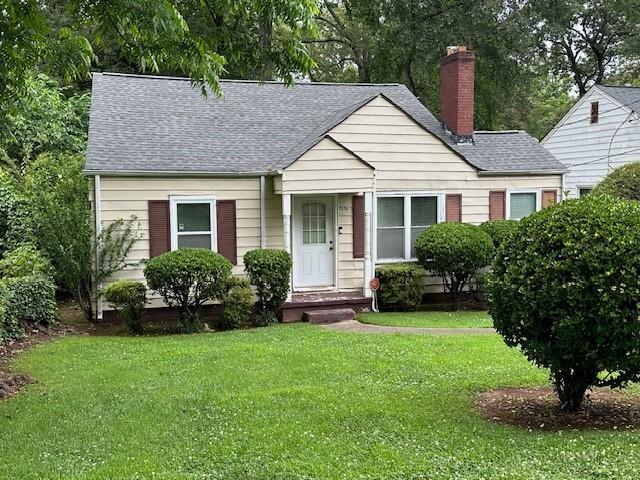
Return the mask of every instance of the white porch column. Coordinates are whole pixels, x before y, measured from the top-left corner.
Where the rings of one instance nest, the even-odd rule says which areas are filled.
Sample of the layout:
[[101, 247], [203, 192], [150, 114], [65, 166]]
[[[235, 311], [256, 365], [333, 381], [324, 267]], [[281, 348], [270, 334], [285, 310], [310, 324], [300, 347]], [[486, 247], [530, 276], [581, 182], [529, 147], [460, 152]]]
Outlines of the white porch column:
[[371, 219], [373, 200], [373, 196], [372, 192], [365, 192], [364, 195], [364, 278], [363, 293], [365, 297], [371, 297], [372, 295], [371, 289], [369, 283], [373, 275], [373, 270], [371, 250], [371, 226], [372, 224]]
[[[291, 243], [291, 194], [283, 194], [282, 197], [283, 226], [283, 238], [284, 250], [288, 252], [291, 256], [292, 252]], [[289, 293], [287, 297], [287, 301], [291, 301], [292, 297], [293, 286], [292, 279], [292, 274], [290, 280], [290, 284]]]

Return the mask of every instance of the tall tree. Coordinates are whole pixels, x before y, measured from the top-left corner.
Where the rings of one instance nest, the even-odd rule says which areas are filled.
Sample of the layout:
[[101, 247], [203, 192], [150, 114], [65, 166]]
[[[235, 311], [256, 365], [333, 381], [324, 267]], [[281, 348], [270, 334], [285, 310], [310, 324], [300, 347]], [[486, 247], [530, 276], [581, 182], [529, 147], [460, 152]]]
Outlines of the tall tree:
[[260, 68], [265, 79], [275, 75], [290, 83], [297, 73], [307, 74], [314, 64], [301, 40], [302, 32], [312, 28], [317, 7], [314, 0], [55, 0], [48, 2], [38, 0], [0, 0], [0, 119], [8, 106], [10, 97], [7, 93], [23, 88], [25, 76], [33, 69], [44, 69], [67, 78], [87, 77], [94, 55], [94, 49], [116, 52], [137, 66], [137, 70], [150, 72], [171, 71], [187, 75], [201, 86], [220, 92], [218, 81], [228, 68], [245, 68], [252, 75]]
[[621, 0], [538, 0], [529, 4], [531, 15], [533, 32], [538, 35], [540, 51], [557, 74], [570, 76], [580, 95], [584, 94], [593, 84], [601, 83], [609, 75], [617, 73], [624, 64], [623, 52], [626, 44], [638, 41], [638, 25], [636, 16], [639, 5], [637, 1]]

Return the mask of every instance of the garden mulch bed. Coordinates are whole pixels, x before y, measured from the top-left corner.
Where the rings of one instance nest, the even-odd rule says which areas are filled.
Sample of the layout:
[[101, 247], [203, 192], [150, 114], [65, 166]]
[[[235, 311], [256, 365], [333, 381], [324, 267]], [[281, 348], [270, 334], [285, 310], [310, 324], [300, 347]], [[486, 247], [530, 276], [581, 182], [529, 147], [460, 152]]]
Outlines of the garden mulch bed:
[[626, 430], [640, 427], [640, 397], [606, 389], [596, 389], [589, 392], [582, 411], [574, 413], [560, 412], [558, 400], [552, 388], [544, 387], [542, 388], [510, 388], [488, 391], [478, 395], [475, 405], [477, 410], [485, 417], [494, 422], [534, 430], [552, 431], [563, 430]]
[[9, 367], [12, 359], [19, 354], [36, 345], [64, 335], [74, 335], [80, 333], [77, 327], [71, 327], [62, 325], [51, 327], [45, 327], [33, 330], [23, 337], [17, 340], [7, 344], [0, 345], [0, 401], [16, 394], [24, 386], [35, 381], [27, 375], [11, 372]]

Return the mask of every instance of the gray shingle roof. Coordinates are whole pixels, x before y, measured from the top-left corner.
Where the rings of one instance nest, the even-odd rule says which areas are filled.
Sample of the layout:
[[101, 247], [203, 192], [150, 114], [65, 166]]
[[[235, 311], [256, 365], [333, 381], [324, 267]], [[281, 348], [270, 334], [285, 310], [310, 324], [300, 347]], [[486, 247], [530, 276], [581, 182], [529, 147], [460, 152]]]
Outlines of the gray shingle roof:
[[331, 128], [377, 95], [382, 95], [403, 110], [424, 128], [437, 136], [450, 148], [479, 170], [521, 172], [525, 171], [564, 170], [564, 166], [535, 140], [524, 132], [475, 133], [475, 145], [456, 145], [437, 120], [405, 86], [396, 84], [345, 84], [299, 83], [290, 88], [276, 82], [222, 81], [223, 99], [210, 95], [206, 97], [186, 79], [115, 74], [94, 74], [86, 168], [86, 172], [211, 173], [264, 173], [284, 168], [313, 145]]
[[597, 85], [597, 87], [620, 103], [628, 107], [635, 112], [640, 112], [640, 87], [639, 87], [604, 85]]

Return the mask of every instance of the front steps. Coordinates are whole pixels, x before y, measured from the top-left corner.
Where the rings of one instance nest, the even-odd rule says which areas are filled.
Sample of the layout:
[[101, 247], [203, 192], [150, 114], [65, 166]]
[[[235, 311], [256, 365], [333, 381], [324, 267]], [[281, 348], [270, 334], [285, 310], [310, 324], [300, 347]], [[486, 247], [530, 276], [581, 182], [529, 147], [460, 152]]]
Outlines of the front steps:
[[341, 322], [342, 321], [355, 320], [355, 311], [350, 308], [335, 308], [333, 309], [309, 311], [303, 313], [303, 321], [316, 324], [324, 324]]
[[285, 303], [280, 309], [279, 314], [281, 321], [285, 323], [303, 321], [305, 313], [349, 309], [355, 313], [371, 311], [371, 298], [364, 297], [361, 293], [349, 292], [318, 292], [316, 293], [297, 293], [293, 295], [291, 301]]

